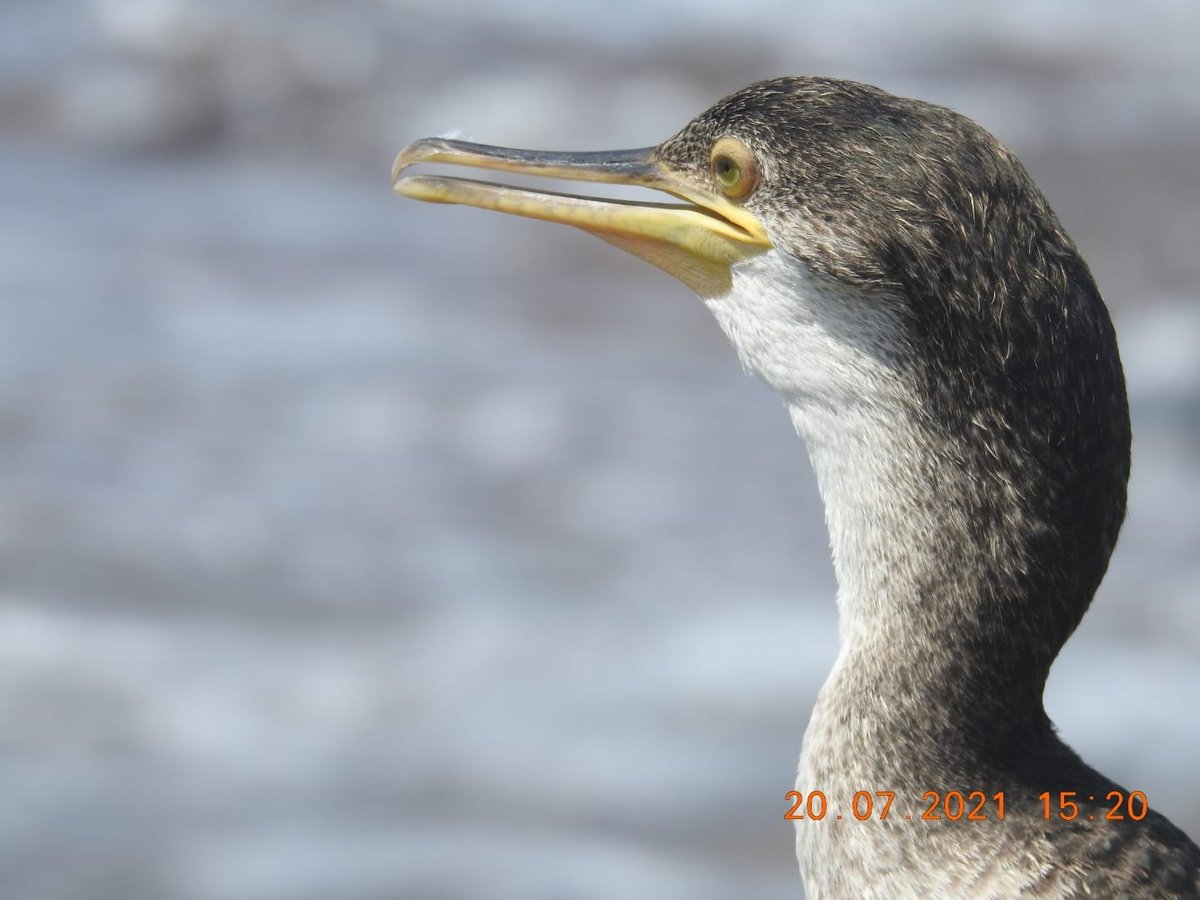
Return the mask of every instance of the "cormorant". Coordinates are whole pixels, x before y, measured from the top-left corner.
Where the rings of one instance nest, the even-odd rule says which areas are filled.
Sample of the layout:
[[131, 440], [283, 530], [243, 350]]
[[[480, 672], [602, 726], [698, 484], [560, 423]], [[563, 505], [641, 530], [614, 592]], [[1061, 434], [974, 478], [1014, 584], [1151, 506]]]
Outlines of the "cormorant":
[[[459, 203], [574, 225], [653, 263], [696, 290], [747, 366], [780, 394], [808, 448], [825, 507], [838, 585], [840, 651], [805, 732], [794, 799], [799, 863], [810, 900], [831, 898], [1062, 897], [1200, 897], [1200, 849], [1144, 799], [1090, 768], [1057, 736], [1041, 702], [1049, 667], [1087, 608], [1108, 564], [1125, 512], [1131, 438], [1124, 380], [1112, 324], [1090, 271], [1045, 199], [1014, 155], [977, 124], [947, 109], [830, 77], [794, 77], [756, 83], [720, 101], [658, 147], [608, 153], [533, 152], [435, 138], [417, 141], [399, 154], [392, 174], [396, 193], [426, 201]], [[657, 189], [675, 198], [663, 203], [605, 200], [408, 172], [424, 162]]]

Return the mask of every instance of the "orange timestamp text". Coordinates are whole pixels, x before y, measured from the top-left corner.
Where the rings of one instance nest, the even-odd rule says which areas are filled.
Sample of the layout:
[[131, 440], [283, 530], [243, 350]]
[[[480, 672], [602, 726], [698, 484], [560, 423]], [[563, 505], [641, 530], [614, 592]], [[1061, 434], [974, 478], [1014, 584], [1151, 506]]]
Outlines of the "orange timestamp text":
[[[917, 818], [924, 820], [976, 821], [993, 819], [1004, 820], [1005, 798], [1003, 791], [988, 795], [982, 791], [965, 792], [954, 790], [942, 792], [930, 790], [921, 795], [927, 807]], [[792, 790], [785, 795], [792, 804], [783, 817], [793, 820], [821, 820], [831, 814], [838, 819], [845, 818], [845, 814], [831, 809], [826, 794], [819, 790], [804, 793]], [[872, 791], [860, 790], [853, 793], [847, 811], [852, 818], [859, 821], [871, 819], [887, 820], [896, 795], [894, 791]], [[905, 819], [913, 819], [913, 815], [905, 815]]]
[[[1119, 821], [1144, 819], [1149, 810], [1145, 792], [1112, 790], [1101, 796], [1074, 791], [1044, 792], [1039, 795], [1041, 818], [1068, 821], [1076, 819]], [[805, 793], [793, 790], [784, 796], [791, 805], [783, 816], [790, 820], [821, 820], [831, 816], [839, 820], [849, 817], [859, 821], [888, 819], [896, 795], [894, 791], [854, 791], [844, 812], [833, 809], [825, 792], [816, 790]], [[904, 820], [945, 821], [1001, 821], [1005, 820], [1006, 796], [1002, 790], [991, 794], [982, 791], [930, 790], [922, 794], [923, 811], [919, 815], [905, 814]]]

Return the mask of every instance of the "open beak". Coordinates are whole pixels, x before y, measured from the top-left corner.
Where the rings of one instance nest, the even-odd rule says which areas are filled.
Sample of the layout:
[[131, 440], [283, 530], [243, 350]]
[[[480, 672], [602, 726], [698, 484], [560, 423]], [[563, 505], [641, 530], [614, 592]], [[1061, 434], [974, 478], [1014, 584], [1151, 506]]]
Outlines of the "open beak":
[[[429, 202], [462, 204], [576, 226], [646, 260], [684, 282], [704, 298], [726, 294], [731, 285], [730, 266], [772, 247], [762, 223], [750, 212], [717, 193], [696, 186], [657, 158], [655, 148], [607, 152], [566, 153], [520, 150], [435, 138], [416, 141], [400, 152], [392, 168], [393, 188], [397, 194]], [[538, 190], [447, 176], [406, 174], [409, 167], [418, 163], [452, 164], [530, 176], [637, 186], [661, 191], [683, 202], [649, 202], [606, 199]]]

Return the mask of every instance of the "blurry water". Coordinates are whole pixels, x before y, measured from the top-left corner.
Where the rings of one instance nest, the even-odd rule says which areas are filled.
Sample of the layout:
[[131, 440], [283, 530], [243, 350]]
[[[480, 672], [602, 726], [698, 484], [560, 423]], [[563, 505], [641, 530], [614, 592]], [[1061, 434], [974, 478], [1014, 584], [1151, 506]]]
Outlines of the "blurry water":
[[933, 3], [739, 6], [709, 3], [575, 5], [359, 4], [333, 12], [279, 2], [190, 4], [169, 0], [5, 4], [0, 15], [0, 796], [0, 896], [18, 898], [544, 898], [800, 896], [783, 808], [809, 707], [835, 653], [833, 586], [819, 504], [803, 452], [774, 396], [742, 374], [700, 303], [660, 273], [574, 232], [393, 199], [386, 180], [392, 153], [408, 139], [457, 127], [492, 142], [577, 148], [656, 143], [724, 93], [779, 72], [824, 71], [950, 104], [983, 122], [1022, 155], [1089, 259], [1118, 320], [1135, 413], [1135, 469], [1128, 526], [1097, 604], [1056, 668], [1047, 702], [1064, 735], [1092, 762], [1200, 834], [1199, 730], [1191, 701], [1200, 682], [1200, 357], [1197, 13], [1193, 4], [1009, 4], [986, 11]]

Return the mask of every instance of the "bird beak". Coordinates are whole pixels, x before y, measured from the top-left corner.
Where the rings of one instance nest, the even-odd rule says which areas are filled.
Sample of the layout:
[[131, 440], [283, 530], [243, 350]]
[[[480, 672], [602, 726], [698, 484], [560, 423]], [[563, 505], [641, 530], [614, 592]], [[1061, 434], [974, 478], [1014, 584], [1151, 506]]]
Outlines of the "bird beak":
[[[519, 150], [437, 138], [415, 141], [398, 154], [392, 169], [393, 189], [397, 194], [429, 202], [461, 204], [576, 226], [646, 260], [684, 282], [704, 298], [729, 292], [733, 264], [768, 250], [772, 245], [759, 218], [719, 194], [698, 186], [658, 159], [655, 148], [607, 152], [566, 153]], [[407, 174], [409, 167], [419, 163], [451, 164], [529, 176], [643, 187], [663, 192], [683, 202], [646, 202], [581, 196], [447, 176]]]

